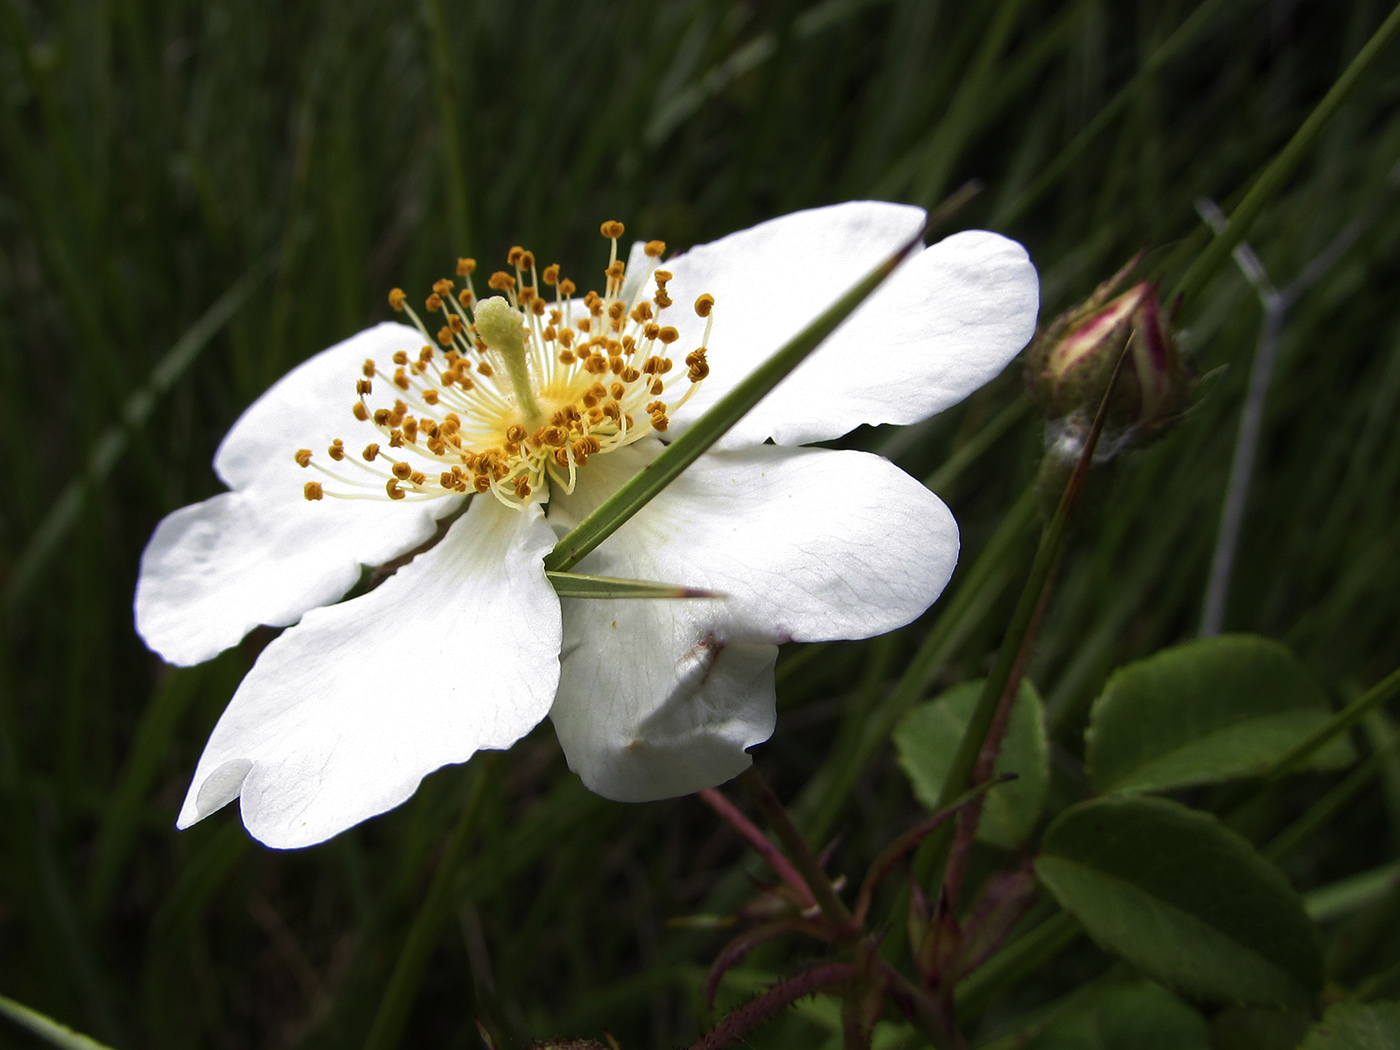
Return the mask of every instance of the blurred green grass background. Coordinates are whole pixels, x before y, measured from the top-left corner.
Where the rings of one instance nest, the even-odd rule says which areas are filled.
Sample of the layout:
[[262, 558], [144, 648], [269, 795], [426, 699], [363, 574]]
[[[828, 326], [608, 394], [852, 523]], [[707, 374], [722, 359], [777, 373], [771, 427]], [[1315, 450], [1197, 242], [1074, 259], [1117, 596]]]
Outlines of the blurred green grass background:
[[[0, 689], [0, 991], [119, 1047], [342, 1047], [360, 1044], [470, 778], [456, 767], [432, 776], [409, 804], [313, 850], [279, 855], [247, 839], [231, 809], [182, 834], [172, 821], [207, 733], [268, 632], [201, 668], [163, 667], [132, 632], [130, 605], [139, 553], [161, 515], [219, 490], [209, 464], [219, 438], [246, 405], [295, 362], [386, 316], [389, 287], [423, 288], [463, 253], [494, 261], [517, 242], [574, 273], [592, 272], [603, 218], [679, 249], [794, 209], [867, 196], [932, 206], [970, 177], [986, 186], [955, 225], [998, 229], [1025, 242], [1043, 277], [1043, 320], [1068, 306], [1140, 248], [1169, 288], [1209, 238], [1194, 203], [1203, 195], [1229, 209], [1388, 13], [1382, 3], [847, 0], [458, 3], [0, 0], [0, 585], [5, 593]], [[1285, 640], [1339, 701], [1393, 669], [1400, 654], [1400, 255], [1400, 64], [1391, 52], [1364, 79], [1250, 237], [1276, 283], [1293, 281], [1355, 220], [1364, 230], [1287, 315], [1224, 626]], [[733, 908], [762, 869], [695, 799], [623, 807], [589, 795], [568, 772], [547, 726], [488, 766], [481, 821], [409, 1022], [404, 1045], [479, 1046], [473, 1017], [513, 1040], [613, 1032], [629, 1049], [690, 1040], [701, 1023], [699, 982], [724, 934], [667, 927], [669, 918]], [[908, 701], [983, 671], [1008, 616], [1035, 532], [1024, 499], [1043, 442], [1013, 369], [959, 408], [909, 431], [862, 431], [849, 438], [932, 480], [963, 525], [964, 560], [946, 597], [920, 622], [881, 640], [786, 651], [779, 666], [780, 729], [758, 760], [815, 835], [840, 838], [834, 865], [853, 871], [918, 811], [880, 733]], [[1172, 436], [1107, 471], [1063, 574], [1034, 666], [1064, 757], [1080, 752], [1085, 709], [1114, 665], [1195, 634], [1260, 313], [1254, 292], [1231, 266], [1179, 315], [1206, 395]], [[1391, 752], [1372, 782], [1290, 864], [1305, 889], [1381, 864], [1400, 846], [1400, 768]], [[1008, 1016], [1104, 968], [1104, 958], [1082, 945], [995, 1008]], [[819, 1045], [829, 1032], [798, 1015], [759, 1033], [752, 1046]], [[1361, 746], [1379, 750], [1397, 729], [1384, 714], [1370, 721]], [[775, 302], [804, 272], [797, 258], [771, 278]], [[747, 972], [779, 974], [791, 960], [760, 952]], [[1063, 801], [1086, 790], [1065, 772], [1054, 787]], [[1303, 804], [1284, 793], [1261, 827]], [[0, 1028], [0, 1045], [39, 1045]]]

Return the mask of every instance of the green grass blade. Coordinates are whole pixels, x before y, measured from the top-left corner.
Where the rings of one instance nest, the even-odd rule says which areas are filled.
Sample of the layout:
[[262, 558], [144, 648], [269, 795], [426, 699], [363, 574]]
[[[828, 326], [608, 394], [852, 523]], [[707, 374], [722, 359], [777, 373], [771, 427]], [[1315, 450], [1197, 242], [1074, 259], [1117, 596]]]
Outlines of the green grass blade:
[[208, 664], [197, 667], [172, 669], [154, 692], [137, 726], [129, 758], [103, 818], [97, 841], [84, 904], [89, 917], [95, 919], [107, 912], [116, 893], [123, 868], [135, 842], [143, 806], [159, 773], [161, 763], [172, 741], [179, 721], [201, 688], [208, 688]]
[[486, 761], [477, 761], [470, 788], [456, 824], [449, 836], [429, 889], [407, 935], [365, 1044], [365, 1050], [388, 1050], [399, 1045], [410, 1007], [422, 980], [429, 956], [449, 907], [457, 876], [468, 845], [477, 831], [493, 764], [489, 757]]
[[560, 598], [609, 599], [674, 599], [719, 598], [724, 596], [717, 592], [678, 585], [595, 575], [550, 571], [546, 575]]
[[270, 259], [264, 259], [232, 286], [183, 334], [152, 371], [146, 384], [127, 399], [123, 409], [121, 426], [110, 427], [100, 436], [89, 453], [86, 470], [67, 484], [21, 555], [5, 596], [10, 613], [20, 611], [56, 553], [77, 523], [87, 493], [104, 482], [127, 449], [129, 433], [141, 430], [157, 403], [166, 394], [220, 330], [226, 325], [271, 271]]
[[112, 1050], [109, 1047], [73, 1030], [43, 1014], [0, 994], [0, 1013], [49, 1044], [67, 1050]]
[[874, 268], [853, 287], [706, 412], [699, 420], [564, 538], [544, 560], [547, 571], [568, 571], [643, 507], [703, 453], [806, 358], [885, 281], [904, 258], [923, 240], [923, 230]]
[[1135, 99], [1152, 81], [1164, 65], [1194, 39], [1221, 5], [1223, 0], [1204, 0], [1171, 36], [1151, 53], [1134, 76], [1059, 153], [1024, 190], [994, 214], [990, 226], [995, 229], [1004, 229], [1018, 222], [1033, 205], [1064, 175], [1090, 144], [1102, 134], [1129, 103]]
[[1268, 165], [1233, 213], [1225, 231], [1213, 239], [1184, 275], [1168, 300], [1193, 297], [1227, 260], [1235, 247], [1245, 238], [1265, 207], [1280, 189], [1364, 74], [1400, 29], [1400, 3], [1390, 14], [1348, 66], [1290, 140]]

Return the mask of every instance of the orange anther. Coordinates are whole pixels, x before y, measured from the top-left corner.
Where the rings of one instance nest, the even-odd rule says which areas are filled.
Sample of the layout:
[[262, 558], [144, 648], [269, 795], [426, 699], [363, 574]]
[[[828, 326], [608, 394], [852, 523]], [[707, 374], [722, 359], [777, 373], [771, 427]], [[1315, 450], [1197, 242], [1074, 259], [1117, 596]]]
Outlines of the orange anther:
[[317, 501], [322, 499], [324, 494], [322, 487], [319, 483], [312, 481], [305, 484], [303, 492], [305, 500], [312, 501]]
[[607, 221], [601, 224], [600, 231], [605, 238], [616, 239], [622, 237], [625, 231], [624, 225], [620, 222], [614, 220], [612, 221]]
[[665, 253], [666, 247], [665, 242], [658, 240], [653, 240], [646, 243], [644, 247], [644, 251], [646, 255], [652, 258], [658, 258]]

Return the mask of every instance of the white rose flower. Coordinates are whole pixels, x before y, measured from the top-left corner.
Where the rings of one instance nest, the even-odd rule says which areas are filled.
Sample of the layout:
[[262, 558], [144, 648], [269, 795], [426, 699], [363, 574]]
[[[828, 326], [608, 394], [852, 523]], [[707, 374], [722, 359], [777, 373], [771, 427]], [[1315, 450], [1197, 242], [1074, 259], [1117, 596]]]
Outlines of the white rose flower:
[[[496, 274], [488, 301], [440, 281], [429, 304], [444, 315], [443, 332], [385, 322], [297, 366], [242, 414], [217, 451], [214, 469], [231, 490], [163, 519], [144, 553], [135, 602], [138, 632], [166, 661], [187, 666], [211, 658], [260, 624], [289, 628], [263, 650], [210, 736], [177, 823], [183, 829], [238, 797], [248, 831], [279, 849], [311, 845], [405, 801], [427, 773], [484, 749], [505, 749], [549, 715], [571, 767], [595, 793], [634, 802], [694, 792], [736, 776], [775, 727], [774, 664], [780, 642], [867, 638], [910, 623], [940, 595], [957, 561], [958, 529], [946, 506], [918, 482], [876, 454], [801, 447], [840, 436], [861, 423], [913, 423], [952, 405], [997, 374], [1033, 335], [1038, 301], [1037, 276], [1022, 246], [990, 232], [963, 232], [915, 253], [812, 355], [664, 491], [577, 566], [577, 571], [712, 589], [725, 597], [663, 601], [558, 599], [541, 561], [562, 536], [763, 360], [922, 227], [921, 209], [880, 202], [854, 202], [787, 215], [684, 253], [656, 271], [659, 244], [635, 247], [624, 274], [615, 258], [618, 223], [605, 294], [579, 301], [553, 267], [543, 273], [553, 299], [542, 298], [532, 256], [514, 249], [515, 278]], [[368, 566], [382, 565], [419, 548], [474, 494], [440, 539], [367, 594], [339, 602]]]

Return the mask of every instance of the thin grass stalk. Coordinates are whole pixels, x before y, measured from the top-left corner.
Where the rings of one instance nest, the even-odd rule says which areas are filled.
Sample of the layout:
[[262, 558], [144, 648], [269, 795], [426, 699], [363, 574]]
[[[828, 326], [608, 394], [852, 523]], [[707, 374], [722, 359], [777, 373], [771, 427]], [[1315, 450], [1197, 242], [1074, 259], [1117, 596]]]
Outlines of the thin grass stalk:
[[754, 766], [750, 765], [738, 778], [741, 785], [764, 813], [777, 836], [786, 848], [792, 862], [811, 891], [823, 915], [832, 926], [855, 933], [851, 912], [840, 899], [817, 858], [776, 795]]
[[809, 836], [819, 841], [827, 837], [867, 763], [888, 739], [896, 724], [923, 694], [973, 626], [981, 622], [1015, 576], [1008, 562], [1011, 550], [1033, 524], [1035, 513], [1035, 492], [1028, 487], [1011, 508], [946, 605], [882, 705], [839, 732], [833, 754], [805, 791], [795, 808]]
[[1400, 694], [1400, 669], [1399, 668], [1334, 715], [1329, 720], [1271, 764], [1253, 785], [1242, 785], [1227, 794], [1215, 808], [1220, 812], [1237, 813], [1249, 806], [1286, 775], [1298, 769], [1320, 749], [1336, 737], [1352, 728], [1370, 712]]
[[1223, 4], [1225, 0], [1204, 0], [1169, 37], [1151, 53], [1131, 79], [1058, 154], [1025, 189], [992, 216], [991, 227], [1004, 230], [1017, 223], [1068, 170], [1094, 140], [1098, 138], [1129, 103], [1134, 100], [1166, 63], [1190, 43]]
[[0, 995], [0, 1013], [44, 1042], [61, 1050], [111, 1050], [111, 1048], [56, 1021], [51, 1018], [4, 995]]
[[475, 763], [472, 782], [456, 823], [446, 842], [431, 884], [410, 928], [364, 1045], [366, 1050], [394, 1050], [399, 1044], [412, 1002], [417, 993], [430, 954], [451, 901], [459, 867], [481, 816], [494, 762], [493, 755]]
[[459, 91], [447, 47], [448, 24], [441, 0], [423, 0], [422, 10], [426, 33], [426, 46], [431, 58], [434, 99], [436, 103], [448, 207], [449, 231], [461, 251], [469, 250], [472, 239], [466, 158], [462, 138], [462, 122], [459, 103]]
[[923, 230], [875, 267], [853, 287], [710, 408], [654, 460], [583, 520], [577, 527], [557, 543], [544, 562], [548, 571], [568, 571], [641, 509], [702, 454], [808, 356], [893, 273], [896, 267], [922, 240]]
[[[1054, 514], [1044, 532], [1024, 588], [995, 661], [945, 779], [936, 808], [945, 808], [968, 788], [1000, 704], [1008, 690], [1014, 690], [1019, 682], [1018, 669], [1023, 668], [1034, 640], [1037, 617], [1067, 541], [1070, 516], [1087, 478], [1128, 348], [1120, 354], [1079, 457]], [[915, 879], [922, 885], [932, 880], [930, 898], [936, 900], [941, 891], [952, 838], [952, 828], [945, 826], [928, 839], [915, 861]]]
[[1265, 207], [1270, 203], [1368, 70], [1400, 29], [1400, 4], [1397, 4], [1282, 150], [1274, 157], [1231, 215], [1227, 228], [1210, 242], [1181, 279], [1167, 300], [1193, 299], [1228, 259], [1234, 248], [1245, 238]]

